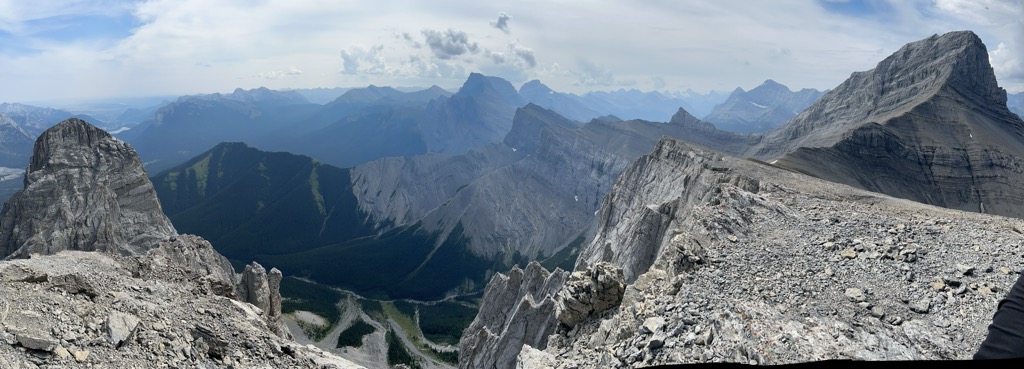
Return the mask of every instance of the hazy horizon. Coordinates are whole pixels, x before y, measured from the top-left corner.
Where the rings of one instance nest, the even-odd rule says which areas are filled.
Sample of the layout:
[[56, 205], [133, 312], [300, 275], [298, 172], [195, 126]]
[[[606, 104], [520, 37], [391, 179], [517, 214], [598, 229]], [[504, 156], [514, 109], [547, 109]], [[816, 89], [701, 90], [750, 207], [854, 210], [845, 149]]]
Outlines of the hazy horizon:
[[975, 31], [985, 42], [1000, 85], [1012, 93], [1024, 90], [1021, 43], [1024, 27], [1021, 1], [926, 0], [908, 1], [869, 0], [641, 2], [601, 1], [584, 6], [560, 2], [464, 3], [458, 1], [330, 4], [276, 0], [259, 2], [180, 0], [64, 0], [41, 3], [0, 0], [0, 77], [9, 87], [0, 92], [0, 101], [32, 101], [199, 94], [265, 87], [276, 89], [359, 87], [369, 85], [458, 87], [471, 71], [501, 77], [516, 85], [537, 78], [555, 90], [576, 93], [634, 88], [645, 91], [658, 90], [730, 91], [738, 86], [748, 90], [769, 78], [793, 88], [832, 89], [853, 72], [867, 70], [905, 44], [937, 34], [966, 29]]

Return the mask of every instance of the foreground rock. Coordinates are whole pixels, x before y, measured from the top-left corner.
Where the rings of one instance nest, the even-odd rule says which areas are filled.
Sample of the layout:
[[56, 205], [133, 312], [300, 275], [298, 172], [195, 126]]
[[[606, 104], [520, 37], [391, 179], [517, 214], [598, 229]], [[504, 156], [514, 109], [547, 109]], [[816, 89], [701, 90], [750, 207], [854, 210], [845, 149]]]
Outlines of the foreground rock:
[[556, 327], [554, 294], [562, 285], [568, 276], [566, 272], [558, 269], [550, 273], [537, 263], [532, 261], [524, 271], [516, 266], [506, 275], [496, 274], [487, 286], [481, 305], [491, 307], [486, 310], [481, 310], [459, 342], [459, 368], [512, 368], [524, 344], [543, 349], [547, 344], [548, 336], [554, 332]]
[[[147, 257], [118, 256], [92, 252], [64, 251], [57, 254], [0, 262], [0, 323], [0, 368], [66, 367], [163, 368], [199, 367], [286, 368], [354, 368], [358, 366], [311, 346], [304, 346], [276, 335], [262, 314], [250, 304], [212, 293], [203, 281], [179, 277], [190, 275], [191, 271], [172, 265], [162, 265], [149, 261]], [[79, 281], [73, 287], [66, 284], [67, 280]]]
[[[665, 138], [653, 153], [641, 159], [620, 178], [603, 206], [601, 222], [622, 230], [659, 229], [658, 237], [619, 231], [612, 249], [600, 235], [583, 253], [594, 257], [578, 261], [577, 269], [608, 262], [633, 272], [619, 306], [555, 332], [544, 347], [520, 350], [519, 367], [591, 368], [632, 367], [673, 363], [720, 362], [775, 364], [832, 359], [885, 360], [927, 360], [970, 359], [985, 336], [1000, 297], [1012, 286], [1024, 262], [1015, 256], [1024, 245], [1024, 221], [939, 208], [814, 179], [752, 161], [728, 157]], [[608, 209], [625, 209], [633, 203], [645, 204], [657, 216], [617, 216]], [[856, 259], [841, 256], [844, 249], [857, 253]], [[651, 259], [630, 257], [629, 253], [652, 255]], [[485, 304], [480, 311], [494, 308]]]

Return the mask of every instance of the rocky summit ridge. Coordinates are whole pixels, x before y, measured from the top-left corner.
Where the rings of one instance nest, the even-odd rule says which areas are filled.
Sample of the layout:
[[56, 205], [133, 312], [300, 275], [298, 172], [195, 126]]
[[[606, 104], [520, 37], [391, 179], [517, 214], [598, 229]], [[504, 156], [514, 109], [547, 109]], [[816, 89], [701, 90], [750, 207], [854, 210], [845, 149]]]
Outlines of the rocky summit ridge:
[[1024, 218], [1024, 122], [1007, 109], [1007, 94], [997, 83], [985, 46], [977, 35], [967, 30], [934, 36], [908, 44], [879, 63], [873, 70], [856, 73], [776, 131], [772, 132], [745, 154], [777, 165], [828, 180], [907, 199], [950, 208]]
[[[982, 341], [1000, 298], [1013, 284], [1024, 264], [1018, 256], [1024, 248], [1024, 220], [940, 208], [823, 181], [754, 161], [733, 158], [668, 138], [623, 173], [602, 205], [597, 237], [583, 250], [572, 275], [560, 289], [545, 288], [544, 296], [513, 289], [504, 296], [488, 296], [460, 345], [460, 368], [506, 367], [499, 361], [476, 362], [479, 337], [531, 330], [554, 332], [544, 338], [523, 340], [515, 365], [521, 368], [604, 368], [715, 361], [766, 364], [780, 364], [832, 359], [883, 360], [928, 360], [969, 359]], [[511, 316], [517, 321], [495, 327], [481, 324], [486, 316]], [[541, 285], [551, 277], [536, 275], [537, 280], [523, 279], [518, 285]], [[552, 305], [555, 309], [521, 309], [527, 302], [535, 306]], [[491, 281], [503, 285], [504, 276]]]
[[200, 237], [177, 234], [163, 212], [136, 152], [128, 145], [84, 121], [71, 118], [45, 131], [36, 141], [32, 158], [26, 171], [25, 188], [10, 198], [0, 216], [0, 297], [0, 368], [75, 367], [254, 367], [357, 368], [352, 363], [312, 347], [293, 343], [281, 317], [280, 272], [253, 263], [237, 276], [226, 258]]

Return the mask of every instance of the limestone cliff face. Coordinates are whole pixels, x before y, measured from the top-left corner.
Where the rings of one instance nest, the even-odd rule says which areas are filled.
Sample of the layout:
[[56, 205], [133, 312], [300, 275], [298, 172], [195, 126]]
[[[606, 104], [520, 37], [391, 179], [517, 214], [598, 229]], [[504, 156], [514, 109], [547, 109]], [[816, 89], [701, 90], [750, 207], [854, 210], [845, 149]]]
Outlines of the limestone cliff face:
[[[622, 268], [626, 281], [631, 282], [648, 269], [663, 250], [663, 246], [672, 240], [679, 239], [680, 247], [694, 245], [694, 250], [678, 250], [697, 255], [700, 245], [708, 243], [706, 234], [680, 234], [669, 229], [678, 229], [679, 225], [703, 221], [687, 209], [706, 200], [715, 194], [711, 189], [724, 181], [757, 191], [758, 181], [739, 175], [732, 175], [728, 168], [720, 167], [718, 163], [724, 156], [708, 150], [689, 149], [690, 145], [677, 140], [663, 139], [653, 152], [640, 158], [620, 176], [611, 192], [604, 200], [597, 221], [597, 235], [591, 244], [580, 253], [575, 269], [580, 270], [599, 262], [609, 262]], [[683, 170], [668, 170], [679, 167]]]
[[514, 267], [508, 275], [496, 274], [486, 288], [481, 306], [491, 307], [485, 310], [482, 309], [459, 342], [459, 367], [464, 369], [469, 368], [484, 368], [489, 369], [512, 368], [518, 355], [524, 344], [540, 348], [545, 348], [548, 336], [554, 332], [558, 322], [555, 316], [555, 306], [554, 295], [563, 284], [568, 276], [567, 272], [558, 269], [550, 273], [534, 261], [524, 270]]
[[24, 189], [10, 198], [0, 213], [0, 257], [26, 257], [31, 253], [51, 254], [63, 250], [101, 251], [127, 255], [142, 253], [157, 246], [157, 242], [175, 234], [174, 228], [162, 212], [154, 190], [134, 149], [100, 129], [78, 119], [69, 119], [47, 130], [36, 140], [32, 158], [26, 172]]
[[869, 71], [855, 73], [846, 81], [778, 130], [768, 134], [762, 142], [747, 153], [775, 164], [826, 179], [890, 195], [950, 208], [1024, 218], [1024, 122], [1007, 109], [1006, 91], [998, 87], [984, 44], [973, 32], [965, 31], [944, 34], [908, 44]]
[[353, 188], [361, 208], [376, 223], [399, 225], [422, 221], [424, 228], [446, 234], [461, 225], [473, 253], [487, 257], [517, 253], [527, 256], [551, 255], [589, 229], [602, 197], [610, 190], [615, 179], [633, 160], [649, 152], [662, 136], [684, 137], [698, 144], [734, 153], [742, 152], [759, 138], [721, 131], [680, 109], [669, 122], [594, 120], [582, 126], [540, 106], [530, 104], [518, 110], [511, 130], [502, 143], [488, 146], [460, 155], [437, 154], [411, 158], [387, 158], [353, 168]]

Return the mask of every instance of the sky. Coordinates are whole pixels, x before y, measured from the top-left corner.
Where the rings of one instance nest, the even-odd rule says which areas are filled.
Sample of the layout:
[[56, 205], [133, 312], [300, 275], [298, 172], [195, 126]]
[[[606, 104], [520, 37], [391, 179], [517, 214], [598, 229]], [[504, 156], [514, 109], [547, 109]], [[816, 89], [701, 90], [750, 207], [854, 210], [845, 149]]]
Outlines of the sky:
[[580, 93], [597, 90], [730, 91], [738, 87], [750, 89], [770, 78], [795, 90], [802, 88], [831, 89], [855, 72], [867, 70], [906, 43], [951, 31], [974, 30], [986, 44], [1000, 85], [1012, 93], [1024, 90], [1024, 0], [782, 0], [594, 1], [541, 0], [495, 1], [405, 0], [383, 1], [325, 0], [0, 0], [0, 101], [42, 101], [212, 93], [265, 86], [274, 89], [383, 85], [396, 86], [439, 86], [455, 91], [472, 71], [502, 77], [517, 85], [536, 78], [558, 91]]

